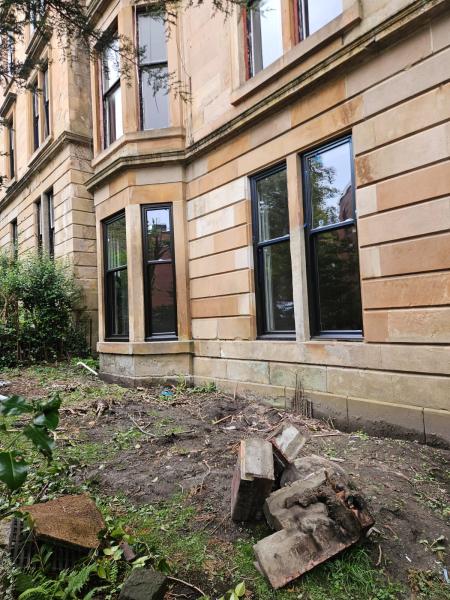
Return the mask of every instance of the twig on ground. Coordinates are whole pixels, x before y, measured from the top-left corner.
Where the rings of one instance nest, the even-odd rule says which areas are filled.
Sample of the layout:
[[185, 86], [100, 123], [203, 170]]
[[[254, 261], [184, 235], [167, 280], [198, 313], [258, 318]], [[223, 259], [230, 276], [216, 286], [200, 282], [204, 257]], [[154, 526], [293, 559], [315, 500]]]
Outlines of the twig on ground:
[[379, 554], [378, 559], [375, 566], [378, 567], [381, 565], [382, 557], [382, 552], [381, 545], [379, 545]]
[[236, 415], [232, 414], [231, 414], [217, 420], [212, 423], [214, 425], [216, 425]]
[[147, 431], [139, 425], [133, 417], [129, 416], [129, 418], [131, 421], [139, 431], [140, 431], [145, 435], [155, 438], [159, 437], [158, 436], [152, 433]]
[[310, 437], [314, 438], [327, 437], [335, 436], [339, 436], [346, 435], [345, 433], [339, 432], [330, 432], [328, 433], [314, 434]]
[[167, 578], [172, 581], [179, 583], [197, 591], [201, 596], [206, 596], [206, 594], [198, 587], [193, 584], [190, 583], [172, 576], [168, 576]]
[[224, 518], [211, 530], [208, 532], [210, 536], [211, 535], [217, 531], [224, 523], [228, 518], [228, 514], [226, 514]]

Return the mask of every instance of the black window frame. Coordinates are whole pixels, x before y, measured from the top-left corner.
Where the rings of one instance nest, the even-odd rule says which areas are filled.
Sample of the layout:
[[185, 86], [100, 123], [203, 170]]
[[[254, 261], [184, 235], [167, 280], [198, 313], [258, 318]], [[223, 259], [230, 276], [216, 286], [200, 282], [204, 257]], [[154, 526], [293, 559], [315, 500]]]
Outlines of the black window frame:
[[42, 207], [42, 200], [40, 199], [36, 201], [36, 214], [37, 232], [36, 230], [37, 238], [37, 242], [38, 252], [42, 252], [43, 246], [43, 233], [42, 220], [43, 216]]
[[33, 147], [33, 151], [35, 151], [39, 148], [40, 144], [40, 126], [39, 93], [38, 80], [36, 79], [32, 86], [31, 96], [32, 102], [32, 131]]
[[12, 250], [13, 258], [15, 261], [18, 257], [18, 222], [17, 218], [12, 221], [11, 222], [11, 232]]
[[48, 250], [50, 258], [54, 258], [55, 248], [55, 236], [54, 213], [54, 197], [53, 190], [52, 188], [45, 193], [48, 209], [48, 224], [49, 246]]
[[[103, 132], [103, 148], [106, 149], [120, 137], [122, 137], [117, 135], [117, 123], [115, 123], [115, 136], [112, 140], [111, 131], [111, 123], [109, 117], [109, 100], [119, 88], [122, 95], [121, 82], [120, 59], [119, 60], [118, 78], [105, 90], [105, 65], [107, 53], [112, 50], [111, 46], [114, 41], [120, 42], [119, 40], [117, 24], [115, 24], [111, 31], [111, 42], [104, 50], [100, 58], [100, 65], [101, 73], [100, 80], [102, 100]], [[123, 121], [122, 123], [122, 131], [123, 129]], [[122, 115], [120, 117], [122, 120]]]
[[[289, 234], [261, 242], [259, 239], [259, 220], [257, 182], [281, 171], [285, 171], [287, 177], [287, 166], [286, 162], [282, 162], [254, 175], [250, 177], [251, 196], [253, 229], [253, 249], [255, 276], [256, 316], [257, 322], [257, 333], [258, 339], [287, 339], [291, 340], [296, 338], [295, 311], [294, 314], [294, 329], [282, 331], [270, 331], [266, 322], [266, 314], [265, 281], [265, 277], [263, 257], [263, 248], [283, 243], [287, 243], [290, 250], [290, 242], [291, 238], [290, 229], [290, 223], [288, 223], [289, 230]], [[293, 284], [292, 270], [291, 272], [292, 286]]]
[[[329, 231], [335, 231], [340, 229], [355, 228], [357, 241], [357, 227], [355, 163], [353, 150], [352, 135], [347, 134], [315, 148], [302, 154], [301, 160], [304, 208], [304, 225], [306, 252], [309, 312], [311, 337], [321, 339], [363, 340], [363, 329], [353, 330], [320, 330], [317, 263], [317, 255], [314, 248], [314, 241], [317, 235]], [[318, 227], [312, 228], [312, 204], [311, 200], [309, 170], [307, 166], [308, 159], [320, 153], [333, 149], [344, 144], [349, 144], [351, 159], [351, 172], [353, 219]], [[362, 319], [362, 302], [361, 304], [361, 323]], [[357, 246], [356, 252], [360, 253]]]
[[[157, 204], [147, 204], [141, 206], [141, 221], [142, 237], [143, 259], [144, 285], [144, 307], [145, 329], [145, 341], [158, 341], [178, 339], [178, 311], [177, 298], [176, 275], [176, 263], [174, 237], [173, 216], [173, 203], [159, 203]], [[175, 331], [158, 334], [152, 333], [151, 293], [148, 271], [151, 264], [172, 264], [173, 278], [174, 313], [175, 319]], [[148, 260], [148, 235], [146, 235], [147, 229], [147, 211], [152, 210], [169, 209], [171, 228], [171, 259], [157, 260]]]
[[[142, 57], [139, 55], [138, 62], [138, 74], [139, 96], [140, 124], [140, 129], [143, 131], [152, 131], [156, 129], [166, 129], [170, 127], [169, 94], [168, 96], [169, 88], [166, 89], [166, 95], [168, 106], [168, 124], [164, 127], [144, 129], [144, 105], [143, 82], [143, 73], [154, 70], [159, 70], [166, 68], [168, 74], [168, 56], [167, 39], [166, 41], [166, 61], [142, 62]], [[138, 10], [136, 13], [136, 29], [137, 47], [140, 51], [139, 24], [139, 19], [143, 16], [157, 18], [157, 16], [143, 10]]]
[[14, 117], [12, 114], [7, 122], [8, 138], [8, 148], [9, 158], [8, 162], [9, 168], [9, 177], [11, 180], [15, 178], [16, 167], [15, 164], [15, 138], [14, 121]]
[[129, 288], [128, 291], [128, 335], [112, 334], [113, 311], [114, 305], [109, 299], [111, 295], [112, 286], [110, 282], [113, 278], [109, 277], [116, 272], [125, 270], [128, 277], [128, 252], [127, 255], [127, 265], [111, 269], [108, 269], [108, 251], [107, 226], [123, 218], [125, 222], [126, 229], [126, 212], [123, 210], [102, 221], [103, 249], [103, 254], [104, 266], [103, 264], [104, 284], [103, 294], [104, 302], [104, 307], [105, 341], [129, 341], [129, 315], [130, 311], [129, 300]]
[[42, 70], [42, 84], [43, 88], [42, 92], [43, 96], [43, 115], [44, 121], [43, 125], [44, 129], [44, 140], [49, 136], [51, 132], [50, 121], [50, 106], [49, 73], [49, 66], [47, 63]]

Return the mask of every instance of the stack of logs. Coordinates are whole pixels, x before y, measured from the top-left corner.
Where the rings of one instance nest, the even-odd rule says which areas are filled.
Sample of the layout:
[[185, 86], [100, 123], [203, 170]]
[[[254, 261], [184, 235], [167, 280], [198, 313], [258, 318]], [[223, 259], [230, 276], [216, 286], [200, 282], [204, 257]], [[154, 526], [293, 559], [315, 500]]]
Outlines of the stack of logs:
[[298, 456], [307, 439], [294, 424], [286, 421], [267, 439], [253, 438], [242, 441], [232, 484], [231, 514], [234, 521], [256, 521], [265, 517], [268, 524], [275, 532], [257, 543], [254, 547], [256, 566], [268, 579], [275, 590], [280, 588], [359, 541], [364, 534], [375, 523], [362, 496], [355, 491], [347, 475], [343, 469], [331, 461], [316, 455]]

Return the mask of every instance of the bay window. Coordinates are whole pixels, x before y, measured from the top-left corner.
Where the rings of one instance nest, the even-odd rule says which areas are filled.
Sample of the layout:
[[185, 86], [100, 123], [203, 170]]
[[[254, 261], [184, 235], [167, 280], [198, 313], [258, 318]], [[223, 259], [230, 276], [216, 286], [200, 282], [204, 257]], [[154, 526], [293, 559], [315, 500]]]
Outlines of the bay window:
[[125, 214], [121, 213], [103, 222], [104, 242], [104, 278], [105, 300], [105, 330], [107, 339], [128, 339], [129, 331], [128, 302], [128, 281]]
[[260, 335], [293, 335], [295, 331], [290, 244], [289, 215], [288, 207], [286, 167], [281, 165], [252, 178], [251, 183], [252, 191], [254, 243], [257, 301], [258, 331]]
[[351, 138], [347, 137], [306, 154], [303, 159], [305, 214], [305, 226], [307, 249], [310, 301], [311, 327], [313, 335], [332, 337], [362, 336], [362, 316], [355, 202], [355, 189]]
[[139, 70], [141, 124], [142, 130], [148, 130], [169, 127], [168, 76], [167, 47], [164, 19], [144, 12], [137, 14], [138, 26]]
[[142, 208], [144, 269], [144, 280], [146, 335], [147, 339], [174, 338], [177, 334], [177, 322], [175, 276], [175, 267], [173, 243], [172, 205], [149, 205]]

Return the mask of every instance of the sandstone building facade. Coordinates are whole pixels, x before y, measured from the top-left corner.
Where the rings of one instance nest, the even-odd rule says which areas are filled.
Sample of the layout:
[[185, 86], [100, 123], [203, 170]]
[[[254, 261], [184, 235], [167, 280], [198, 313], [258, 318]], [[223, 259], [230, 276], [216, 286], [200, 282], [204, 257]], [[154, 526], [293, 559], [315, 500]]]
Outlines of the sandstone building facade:
[[[93, 136], [93, 154], [67, 176], [50, 167], [40, 178], [55, 173], [59, 181], [35, 183], [38, 194], [53, 186], [55, 198], [55, 256], [61, 243], [70, 248], [62, 207], [56, 219], [56, 193], [67, 210], [75, 205], [60, 188], [63, 180], [81, 201], [90, 226], [96, 221], [96, 253], [86, 235], [89, 251], [72, 250], [95, 258], [98, 271], [99, 351], [103, 375], [135, 383], [185, 375], [197, 383], [214, 381], [221, 388], [241, 395], [255, 395], [283, 405], [301, 394], [310, 400], [314, 415], [330, 417], [338, 425], [409, 434], [422, 441], [450, 440], [450, 4], [444, 0], [265, 0], [257, 7], [245, 10], [235, 7], [230, 15], [214, 14], [209, 3], [180, 12], [168, 26], [139, 3], [129, 0], [88, 2], [89, 17], [97, 27], [131, 39], [142, 49], [126, 78], [121, 72], [119, 55], [112, 49], [90, 68], [92, 131], [73, 131], [79, 136]], [[25, 198], [12, 192], [31, 167], [24, 156], [23, 165], [0, 204], [2, 246], [12, 239], [14, 220]], [[84, 98], [67, 94], [72, 127], [90, 123]], [[18, 230], [24, 249], [33, 223], [29, 207]]]
[[[64, 258], [73, 264], [74, 273], [84, 292], [84, 299], [90, 326], [89, 337], [94, 349], [97, 337], [97, 271], [95, 219], [93, 200], [84, 183], [92, 176], [91, 162], [92, 158], [91, 139], [92, 126], [90, 106], [89, 61], [76, 47], [72, 48], [73, 63], [64, 59], [63, 52], [55, 36], [49, 42], [39, 29], [31, 24], [25, 27], [24, 39], [3, 42], [9, 46], [7, 53], [2, 52], [2, 59], [24, 65], [28, 78], [25, 86], [18, 88], [14, 81], [0, 89], [0, 116], [3, 126], [0, 133], [1, 150], [0, 167], [3, 183], [0, 192], [0, 249], [4, 250], [14, 246], [20, 255], [39, 248], [58, 258]], [[27, 69], [27, 60], [33, 67]]]

